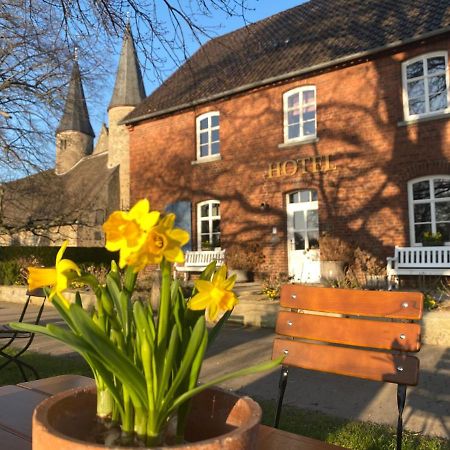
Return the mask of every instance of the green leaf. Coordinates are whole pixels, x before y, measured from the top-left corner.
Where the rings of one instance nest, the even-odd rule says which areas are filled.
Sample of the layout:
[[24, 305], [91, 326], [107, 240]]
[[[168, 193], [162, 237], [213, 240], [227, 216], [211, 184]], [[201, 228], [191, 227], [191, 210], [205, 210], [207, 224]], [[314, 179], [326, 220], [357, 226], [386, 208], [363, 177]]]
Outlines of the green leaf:
[[223, 326], [231, 315], [233, 310], [232, 308], [232, 310], [228, 310], [224, 313], [219, 321], [215, 324], [213, 328], [209, 330], [208, 349], [217, 337]]
[[125, 272], [124, 284], [124, 288], [131, 294], [134, 290], [135, 285], [138, 273], [137, 272], [135, 273], [133, 268], [130, 266], [128, 266]]
[[180, 396], [173, 402], [171, 407], [168, 412], [169, 414], [176, 410], [179, 406], [200, 392], [211, 386], [222, 383], [230, 379], [271, 370], [281, 364], [284, 358], [284, 356], [277, 359], [268, 361], [224, 375], [215, 378], [197, 387], [186, 392]]
[[70, 310], [74, 320], [82, 332], [83, 337], [89, 344], [96, 356], [121, 382], [125, 386], [126, 386], [135, 405], [140, 407], [142, 405], [148, 408], [146, 390], [144, 377], [136, 368], [133, 362], [125, 355], [120, 352], [92, 321], [87, 313], [76, 305], [72, 304]]
[[209, 338], [207, 332], [205, 332], [203, 338], [203, 339], [192, 364], [189, 380], [189, 389], [190, 389], [196, 386], [202, 365], [205, 352], [208, 346], [208, 342]]
[[169, 384], [170, 377], [172, 376], [172, 371], [176, 369], [176, 365], [174, 368], [174, 363], [176, 360], [175, 356], [177, 355], [178, 346], [179, 340], [179, 336], [177, 331], [175, 327], [173, 327], [169, 342], [168, 349], [166, 356], [164, 360], [164, 364], [162, 373], [160, 377], [157, 398], [157, 404], [161, 404], [160, 403], [163, 397]]
[[207, 333], [206, 328], [205, 319], [202, 315], [197, 322], [190, 337], [190, 339], [187, 348], [173, 382], [166, 397], [166, 404], [169, 405], [172, 403], [172, 399], [183, 379], [190, 373], [190, 369], [196, 354], [204, 338], [204, 334]]
[[136, 329], [139, 335], [143, 332], [147, 337], [148, 341], [152, 348], [154, 348], [154, 344], [155, 332], [154, 328], [152, 328], [148, 320], [147, 321], [146, 311], [142, 302], [138, 300], [134, 303], [133, 308], [133, 314], [135, 321]]

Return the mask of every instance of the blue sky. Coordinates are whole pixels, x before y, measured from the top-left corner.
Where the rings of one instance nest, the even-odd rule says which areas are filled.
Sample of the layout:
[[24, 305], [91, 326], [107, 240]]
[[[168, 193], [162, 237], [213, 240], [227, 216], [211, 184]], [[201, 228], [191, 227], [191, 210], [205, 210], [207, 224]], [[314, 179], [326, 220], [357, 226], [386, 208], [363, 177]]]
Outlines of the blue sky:
[[[251, 23], [265, 18], [298, 5], [305, 2], [302, 0], [247, 0], [247, 6], [249, 9], [245, 16], [246, 20]], [[115, 79], [111, 78], [109, 84], [104, 86], [104, 95], [106, 98], [100, 102], [90, 102], [89, 94], [87, 100], [92, 124], [96, 136], [98, 136], [102, 122], [106, 120], [106, 111], [113, 88]], [[214, 32], [218, 35], [222, 35], [239, 28], [245, 25], [242, 17], [227, 18], [224, 14], [216, 15], [209, 19], [204, 19], [205, 26], [214, 26]], [[143, 75], [147, 96], [157, 87], [159, 83], [154, 81], [154, 74], [144, 72]], [[121, 42], [117, 42], [116, 53], [111, 60], [115, 71], [117, 67]], [[194, 41], [190, 49], [191, 54], [199, 47]], [[167, 66], [167, 75], [174, 69]]]

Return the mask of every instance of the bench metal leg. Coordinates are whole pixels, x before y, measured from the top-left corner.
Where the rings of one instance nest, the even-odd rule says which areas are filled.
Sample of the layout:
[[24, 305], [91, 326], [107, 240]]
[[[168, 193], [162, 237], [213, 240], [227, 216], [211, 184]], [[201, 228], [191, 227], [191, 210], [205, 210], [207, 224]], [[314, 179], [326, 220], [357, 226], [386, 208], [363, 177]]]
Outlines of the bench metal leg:
[[403, 424], [402, 416], [405, 404], [407, 386], [399, 384], [397, 387], [397, 398], [398, 412], [397, 435], [397, 447], [396, 445], [397, 450], [401, 450], [402, 446], [402, 442]]
[[288, 376], [288, 370], [289, 372], [288, 366], [286, 366], [282, 365], [281, 370], [279, 382], [279, 392], [275, 420], [274, 427], [278, 429], [281, 412], [284, 395], [286, 388]]

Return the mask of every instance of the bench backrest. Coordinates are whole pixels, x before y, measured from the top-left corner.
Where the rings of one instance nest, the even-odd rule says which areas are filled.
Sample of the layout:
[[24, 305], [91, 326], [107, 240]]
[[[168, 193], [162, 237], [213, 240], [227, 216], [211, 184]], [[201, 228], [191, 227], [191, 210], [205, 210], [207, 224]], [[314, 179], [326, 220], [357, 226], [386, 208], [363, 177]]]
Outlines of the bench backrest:
[[397, 268], [450, 268], [450, 247], [445, 247], [442, 246], [438, 247], [395, 247], [395, 263]]
[[224, 261], [225, 255], [225, 250], [216, 250], [212, 251], [187, 251], [185, 255], [185, 261], [184, 266], [205, 267], [213, 261], [217, 261], [217, 265], [222, 265]]
[[275, 339], [273, 349], [273, 359], [285, 354], [284, 365], [380, 381], [385, 381], [407, 385], [416, 385], [418, 380], [419, 362], [417, 358], [406, 353], [420, 351], [420, 323], [405, 323], [404, 320], [418, 320], [422, 317], [423, 301], [423, 294], [416, 292], [365, 291], [359, 290], [312, 287], [292, 284], [282, 286], [280, 305], [290, 311], [279, 311], [276, 327], [276, 334], [283, 336]]

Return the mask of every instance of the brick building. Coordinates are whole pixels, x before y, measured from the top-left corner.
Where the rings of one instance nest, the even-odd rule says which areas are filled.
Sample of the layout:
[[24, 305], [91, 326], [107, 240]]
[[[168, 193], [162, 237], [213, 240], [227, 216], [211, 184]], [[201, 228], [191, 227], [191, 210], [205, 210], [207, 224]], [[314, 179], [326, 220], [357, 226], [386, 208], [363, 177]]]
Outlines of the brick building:
[[182, 225], [191, 231], [192, 248], [231, 247], [237, 244], [244, 249], [250, 242], [262, 245], [266, 260], [261, 270], [272, 273], [287, 272], [305, 282], [316, 282], [320, 275], [320, 244], [324, 236], [339, 238], [382, 260], [392, 254], [394, 245], [422, 245], [424, 231], [441, 232], [445, 245], [450, 245], [450, 113], [448, 53], [450, 49], [450, 7], [447, 1], [373, 0], [313, 0], [208, 42], [123, 120], [130, 129], [130, 161], [131, 201], [148, 196], [154, 208], [166, 208], [177, 211]]

